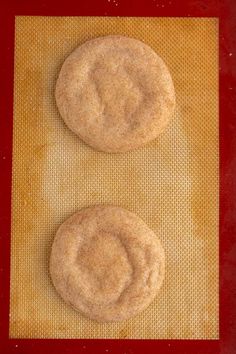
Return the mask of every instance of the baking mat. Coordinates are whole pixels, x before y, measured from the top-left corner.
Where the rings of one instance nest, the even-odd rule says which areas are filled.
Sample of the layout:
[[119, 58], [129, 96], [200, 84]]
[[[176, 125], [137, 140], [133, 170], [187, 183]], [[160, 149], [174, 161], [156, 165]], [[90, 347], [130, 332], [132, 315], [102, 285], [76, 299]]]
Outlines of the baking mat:
[[[150, 338], [156, 339], [193, 338], [218, 338], [218, 60], [218, 23], [216, 19], [186, 18], [33, 17], [16, 17], [13, 167], [11, 262], [10, 337], [25, 338]], [[76, 46], [91, 38], [110, 34], [120, 34], [138, 38], [151, 46], [164, 60], [172, 73], [177, 97], [177, 108], [172, 121], [165, 133], [159, 138], [139, 150], [122, 154], [108, 154], [94, 151], [78, 139], [64, 124], [56, 108], [54, 96], [55, 81], [63, 61]], [[166, 276], [163, 287], [153, 303], [144, 312], [132, 319], [119, 323], [100, 324], [85, 318], [66, 305], [56, 293], [51, 283], [48, 271], [50, 248], [57, 228], [64, 220], [78, 209], [98, 203], [107, 203], [122, 206], [138, 214], [159, 236], [165, 249], [167, 261]]]

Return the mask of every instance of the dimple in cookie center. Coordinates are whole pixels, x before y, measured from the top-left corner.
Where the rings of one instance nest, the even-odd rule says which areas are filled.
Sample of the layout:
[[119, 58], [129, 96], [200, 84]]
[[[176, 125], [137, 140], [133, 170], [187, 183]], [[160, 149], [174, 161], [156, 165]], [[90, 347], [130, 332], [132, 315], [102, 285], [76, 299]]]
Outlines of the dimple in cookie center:
[[92, 79], [97, 98], [99, 102], [105, 125], [114, 128], [118, 127], [120, 130], [121, 124], [129, 125], [131, 128], [137, 124], [137, 117], [136, 113], [138, 112], [143, 100], [143, 93], [140, 86], [132, 75], [125, 69], [125, 65], [118, 65], [115, 60], [111, 62], [107, 61], [104, 63], [99, 63], [95, 65], [92, 74]]
[[85, 242], [78, 252], [77, 261], [80, 279], [80, 283], [83, 284], [82, 289], [84, 296], [89, 299], [93, 297], [94, 301], [101, 304], [113, 302], [117, 300], [126, 287], [130, 282], [132, 275], [132, 268], [127, 255], [126, 251], [119, 238], [108, 233], [103, 232], [95, 235], [87, 242]]

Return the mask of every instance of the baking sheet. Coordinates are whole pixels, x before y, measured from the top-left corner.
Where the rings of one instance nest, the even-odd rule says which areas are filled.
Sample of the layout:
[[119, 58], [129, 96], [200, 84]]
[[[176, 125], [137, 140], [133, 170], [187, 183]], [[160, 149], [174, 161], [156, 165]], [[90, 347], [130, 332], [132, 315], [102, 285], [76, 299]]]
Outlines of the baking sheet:
[[[166, 338], [218, 338], [218, 61], [218, 23], [216, 19], [178, 18], [41, 17], [16, 17], [13, 170], [11, 262], [10, 337], [25, 338]], [[123, 154], [107, 154], [94, 151], [82, 142], [64, 125], [55, 105], [54, 95], [55, 81], [64, 59], [78, 45], [88, 39], [107, 34], [123, 34], [143, 40], [159, 53], [169, 67], [174, 81], [177, 97], [176, 113], [166, 132], [158, 139], [141, 149]], [[51, 245], [58, 226], [71, 214], [82, 207], [100, 203], [109, 203], [122, 206], [138, 214], [157, 233], [163, 244], [167, 258], [167, 270], [164, 285], [156, 299], [143, 313], [125, 322], [110, 324], [100, 324], [87, 319], [64, 304], [53, 288], [48, 272], [48, 263]]]

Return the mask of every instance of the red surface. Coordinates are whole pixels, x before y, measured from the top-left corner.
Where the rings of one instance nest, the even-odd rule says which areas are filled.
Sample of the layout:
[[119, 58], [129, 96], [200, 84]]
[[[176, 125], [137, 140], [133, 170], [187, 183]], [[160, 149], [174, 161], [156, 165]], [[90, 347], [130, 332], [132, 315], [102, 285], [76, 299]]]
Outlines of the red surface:
[[[66, 1], [61, 4], [57, 1], [42, 1], [38, 3], [29, 0], [13, 1], [1, 2], [0, 22], [1, 26], [0, 37], [1, 54], [0, 59], [0, 75], [1, 79], [0, 112], [0, 206], [0, 354], [8, 354], [12, 353], [27, 354], [31, 353], [70, 354], [74, 353], [97, 354], [103, 353], [116, 354], [160, 353], [199, 354], [236, 354], [236, 1], [232, 0], [188, 0], [145, 0], [141, 2], [137, 0], [117, 0], [118, 7], [111, 1], [104, 0]], [[219, 17], [220, 23], [219, 33], [220, 113], [220, 220], [219, 228], [220, 236], [220, 340], [95, 340], [9, 339], [9, 295], [10, 273], [10, 229], [11, 207], [11, 167], [12, 145], [14, 56], [14, 17], [17, 15], [81, 16], [85, 15], [108, 16], [149, 16], [192, 17]]]

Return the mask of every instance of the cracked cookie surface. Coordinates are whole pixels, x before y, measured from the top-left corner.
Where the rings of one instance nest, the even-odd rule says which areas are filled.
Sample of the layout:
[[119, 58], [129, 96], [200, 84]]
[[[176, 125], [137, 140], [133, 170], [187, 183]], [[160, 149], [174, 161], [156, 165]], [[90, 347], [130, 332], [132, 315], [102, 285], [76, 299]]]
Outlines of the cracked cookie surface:
[[164, 251], [158, 238], [138, 216], [120, 207], [101, 205], [83, 209], [73, 215], [62, 224], [58, 230], [53, 243], [50, 261], [50, 271], [53, 283], [57, 291], [68, 304], [88, 317], [100, 321], [120, 321], [132, 317], [146, 308], [155, 297], [163, 281], [164, 275]]
[[55, 95], [59, 111], [67, 126], [85, 142], [97, 150], [108, 152], [123, 152], [137, 148], [156, 138], [164, 129], [168, 123], [173, 113], [175, 105], [175, 96], [173, 83], [168, 69], [163, 61], [149, 46], [138, 40], [121, 36], [108, 36], [94, 39], [86, 42], [73, 51], [65, 61], [62, 67], [57, 81]]

